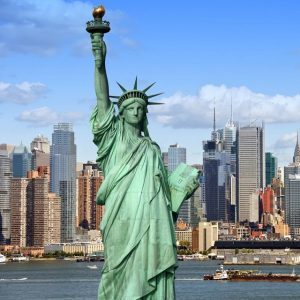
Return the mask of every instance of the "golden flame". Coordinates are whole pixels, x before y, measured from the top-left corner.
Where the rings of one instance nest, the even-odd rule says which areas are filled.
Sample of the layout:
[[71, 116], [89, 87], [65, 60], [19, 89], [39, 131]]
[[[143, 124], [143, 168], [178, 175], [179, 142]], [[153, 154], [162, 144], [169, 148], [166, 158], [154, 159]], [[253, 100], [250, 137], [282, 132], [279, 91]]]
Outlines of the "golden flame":
[[103, 5], [99, 5], [101, 6], [94, 8], [93, 13], [93, 17], [95, 18], [99, 17], [101, 18], [103, 17], [105, 13], [105, 9]]

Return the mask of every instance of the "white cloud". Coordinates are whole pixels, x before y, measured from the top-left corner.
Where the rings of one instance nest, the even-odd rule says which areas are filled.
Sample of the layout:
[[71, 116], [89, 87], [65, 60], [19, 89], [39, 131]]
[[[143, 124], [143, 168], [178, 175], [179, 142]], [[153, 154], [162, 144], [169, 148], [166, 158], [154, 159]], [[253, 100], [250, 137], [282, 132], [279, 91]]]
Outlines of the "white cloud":
[[[38, 0], [0, 0], [0, 55], [6, 55], [12, 52], [25, 53], [33, 53], [41, 55], [50, 55], [57, 52], [59, 48], [66, 45], [73, 49], [73, 53], [86, 53], [87, 51], [85, 42], [88, 38], [88, 34], [85, 30], [85, 26], [86, 22], [92, 19], [92, 10], [94, 6], [90, 1], [45, 0], [42, 1]], [[121, 38], [128, 37], [128, 33], [120, 28], [124, 27], [124, 14], [118, 10], [107, 12], [104, 18], [109, 20], [114, 23], [114, 33]], [[89, 40], [87, 45], [91, 46]]]
[[186, 95], [179, 92], [169, 97], [162, 98], [159, 102], [164, 102], [164, 105], [151, 107], [151, 113], [157, 121], [167, 126], [175, 128], [191, 128], [212, 127], [213, 119], [213, 107], [216, 106], [216, 116], [217, 126], [223, 126], [230, 117], [230, 107], [232, 99], [234, 121], [238, 121], [242, 125], [251, 120], [264, 121], [267, 123], [283, 123], [299, 121], [300, 101], [300, 95], [289, 96], [283, 95], [268, 95], [252, 91], [246, 87], [233, 87], [229, 88], [224, 85], [219, 86], [211, 85], [206, 85], [201, 87], [196, 95]]
[[33, 126], [36, 127], [41, 127], [45, 126], [52, 125], [59, 122], [73, 122], [79, 121], [85, 118], [85, 114], [80, 112], [58, 112], [48, 107], [41, 107], [31, 110], [27, 110], [22, 112], [16, 119], [19, 121], [28, 123]]
[[295, 132], [291, 133], [288, 133], [283, 135], [275, 142], [274, 147], [275, 148], [279, 149], [290, 148], [295, 147], [297, 138], [297, 133]]
[[44, 97], [47, 91], [47, 87], [43, 84], [38, 82], [31, 83], [26, 81], [19, 84], [13, 84], [2, 82], [0, 82], [0, 103], [3, 102], [11, 102], [19, 104], [24, 104], [32, 102], [40, 98]]

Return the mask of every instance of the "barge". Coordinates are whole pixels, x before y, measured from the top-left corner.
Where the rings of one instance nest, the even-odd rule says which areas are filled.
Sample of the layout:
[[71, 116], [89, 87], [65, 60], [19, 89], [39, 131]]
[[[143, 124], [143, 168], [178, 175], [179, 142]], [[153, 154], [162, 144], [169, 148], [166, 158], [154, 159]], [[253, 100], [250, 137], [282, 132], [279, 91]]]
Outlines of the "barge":
[[222, 264], [219, 269], [216, 270], [214, 274], [208, 274], [204, 275], [203, 279], [206, 280], [219, 280], [242, 281], [300, 281], [300, 275], [296, 274], [295, 275], [294, 269], [291, 274], [271, 273], [262, 273], [256, 270], [225, 270]]

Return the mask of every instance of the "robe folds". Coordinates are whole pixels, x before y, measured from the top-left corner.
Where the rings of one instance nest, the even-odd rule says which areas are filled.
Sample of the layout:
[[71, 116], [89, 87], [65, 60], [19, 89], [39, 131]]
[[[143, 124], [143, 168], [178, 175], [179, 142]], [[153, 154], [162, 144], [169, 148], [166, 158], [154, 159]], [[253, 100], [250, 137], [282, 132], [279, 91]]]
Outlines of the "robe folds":
[[170, 190], [168, 184], [168, 176], [163, 163], [159, 146], [148, 137], [139, 137], [132, 141], [125, 131], [121, 119], [116, 115], [112, 104], [103, 120], [98, 120], [98, 112], [96, 107], [91, 117], [91, 123], [94, 136], [94, 142], [98, 148], [98, 155], [97, 162], [103, 171], [105, 178], [97, 194], [97, 204], [105, 205], [105, 213], [100, 225], [104, 246], [105, 261], [98, 293], [98, 299], [119, 300], [152, 299], [159, 300], [167, 299], [175, 300], [174, 283], [174, 274], [177, 262], [176, 257], [176, 244], [170, 200]]

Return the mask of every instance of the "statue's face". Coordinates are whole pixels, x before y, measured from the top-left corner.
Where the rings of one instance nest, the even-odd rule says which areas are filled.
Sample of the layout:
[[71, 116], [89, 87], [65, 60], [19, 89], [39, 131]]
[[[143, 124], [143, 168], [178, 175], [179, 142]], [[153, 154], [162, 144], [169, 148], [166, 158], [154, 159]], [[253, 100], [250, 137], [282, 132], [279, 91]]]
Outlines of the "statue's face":
[[124, 110], [122, 114], [126, 122], [133, 125], [137, 125], [140, 124], [144, 117], [145, 113], [145, 107], [140, 103], [136, 101], [127, 106]]

